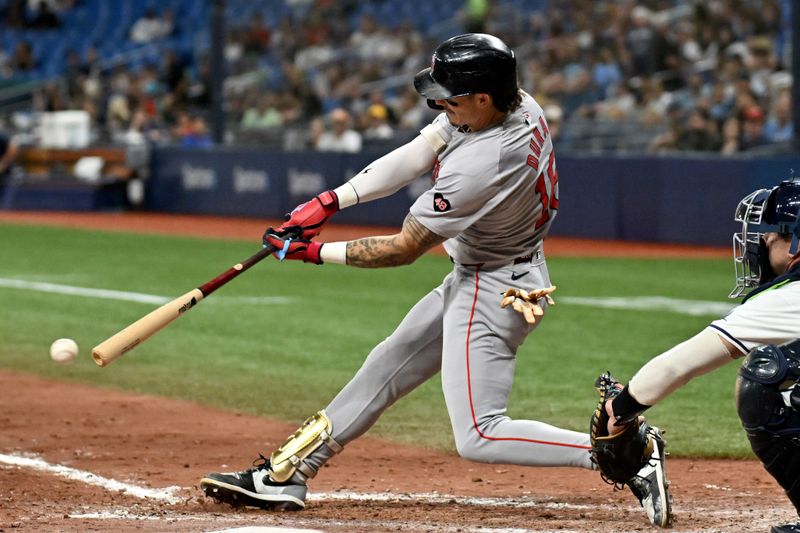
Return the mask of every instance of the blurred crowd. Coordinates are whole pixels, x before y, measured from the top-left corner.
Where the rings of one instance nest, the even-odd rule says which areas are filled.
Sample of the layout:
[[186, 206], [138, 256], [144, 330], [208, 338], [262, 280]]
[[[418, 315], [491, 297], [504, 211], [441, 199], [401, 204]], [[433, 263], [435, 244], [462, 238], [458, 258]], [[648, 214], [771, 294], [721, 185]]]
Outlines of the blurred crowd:
[[[564, 149], [642, 149], [656, 152], [678, 150], [736, 153], [788, 142], [792, 138], [789, 0], [633, 1], [566, 0], [548, 3], [546, 8], [521, 11], [517, 3], [469, 1], [454, 16], [461, 28], [498, 34], [517, 51], [521, 86], [541, 101]], [[285, 148], [358, 151], [370, 145], [386, 146], [403, 142], [434, 116], [410, 85], [414, 73], [428, 65], [439, 37], [425, 34], [407, 20], [381, 20], [368, 10], [362, 13], [356, 0], [292, 0], [291, 4], [303, 4], [302, 16], [287, 16], [271, 27], [258, 9], [228, 27], [224, 53], [226, 60], [225, 106], [230, 142], [276, 143]], [[40, 111], [84, 108], [98, 126], [100, 140], [121, 143], [178, 143], [194, 146], [210, 146], [207, 112], [210, 104], [211, 74], [207, 57], [190, 57], [167, 49], [159, 62], [130, 68], [124, 64], [104, 68], [95, 50], [90, 48], [84, 53], [68, 52], [64, 78], [47, 83], [36, 94], [33, 107]], [[148, 10], [129, 30], [129, 40], [151, 43], [178, 31], [174, 14], [165, 8]], [[24, 67], [26, 52], [8, 54], [0, 49], [0, 79]], [[607, 144], [597, 145], [600, 129], [610, 133]]]
[[644, 147], [651, 151], [676, 150], [734, 152], [751, 150], [773, 143], [784, 143], [791, 139], [790, 17], [787, 0], [720, 0], [705, 2], [593, 2], [589, 0], [575, 0], [553, 3], [547, 12], [537, 13], [511, 39], [521, 50], [529, 43], [521, 72], [524, 86], [545, 103], [559, 104], [567, 121], [562, 131], [567, 135], [571, 123], [585, 126], [590, 136], [598, 123], [633, 123], [640, 128], [630, 128], [634, 136], [641, 136], [643, 131], [657, 131]]

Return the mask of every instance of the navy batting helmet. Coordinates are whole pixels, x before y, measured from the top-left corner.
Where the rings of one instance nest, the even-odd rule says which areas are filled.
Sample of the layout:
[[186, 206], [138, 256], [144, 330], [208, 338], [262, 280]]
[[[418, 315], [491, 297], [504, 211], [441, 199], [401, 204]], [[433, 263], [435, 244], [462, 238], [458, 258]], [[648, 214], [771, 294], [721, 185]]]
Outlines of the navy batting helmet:
[[447, 40], [438, 46], [432, 57], [431, 67], [421, 71], [414, 77], [414, 85], [417, 92], [427, 99], [430, 106], [436, 109], [442, 109], [434, 104], [434, 100], [445, 99], [477, 93], [487, 93], [492, 95], [496, 107], [506, 112], [517, 95], [518, 90], [515, 53], [500, 39], [487, 34], [472, 33], [460, 35]]
[[736, 273], [736, 285], [729, 297], [737, 297], [749, 288], [754, 288], [774, 278], [775, 274], [770, 266], [767, 249], [762, 236], [768, 232], [775, 232], [784, 235], [791, 235], [792, 239], [789, 253], [794, 254], [798, 251], [798, 243], [800, 239], [800, 180], [785, 181], [770, 189], [758, 189], [741, 200], [736, 210], [735, 221], [742, 223], [742, 231], [733, 235], [735, 269]]

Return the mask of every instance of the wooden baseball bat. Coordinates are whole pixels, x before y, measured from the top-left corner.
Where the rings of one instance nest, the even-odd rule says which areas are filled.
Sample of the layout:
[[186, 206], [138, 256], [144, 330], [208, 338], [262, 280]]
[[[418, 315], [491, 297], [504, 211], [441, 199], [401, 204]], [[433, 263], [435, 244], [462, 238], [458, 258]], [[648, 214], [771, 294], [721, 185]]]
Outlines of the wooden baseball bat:
[[277, 250], [273, 246], [267, 246], [240, 263], [238, 263], [206, 283], [167, 303], [136, 321], [93, 348], [92, 357], [95, 363], [102, 367], [106, 366], [131, 350], [184, 314], [217, 289]]

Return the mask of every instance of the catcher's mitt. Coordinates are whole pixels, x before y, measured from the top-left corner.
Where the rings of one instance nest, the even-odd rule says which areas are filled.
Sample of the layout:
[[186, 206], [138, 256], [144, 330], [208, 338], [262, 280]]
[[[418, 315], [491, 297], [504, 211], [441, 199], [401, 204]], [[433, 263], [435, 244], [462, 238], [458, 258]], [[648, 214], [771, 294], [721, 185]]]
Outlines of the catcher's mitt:
[[617, 396], [624, 387], [607, 372], [597, 378], [595, 385], [601, 397], [597, 407], [591, 417], [590, 426], [591, 459], [597, 466], [603, 480], [620, 488], [629, 482], [648, 462], [653, 451], [654, 441], [650, 436], [650, 426], [645, 422], [636, 419], [624, 425], [621, 432], [610, 436], [608, 430], [609, 417], [605, 407], [606, 401]]

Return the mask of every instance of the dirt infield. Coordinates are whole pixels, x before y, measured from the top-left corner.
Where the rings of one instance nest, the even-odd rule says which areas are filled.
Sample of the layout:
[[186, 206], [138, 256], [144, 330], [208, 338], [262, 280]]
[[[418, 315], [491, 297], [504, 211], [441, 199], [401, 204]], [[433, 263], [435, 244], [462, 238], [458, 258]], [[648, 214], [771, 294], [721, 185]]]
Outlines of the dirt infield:
[[[208, 471], [241, 469], [260, 452], [269, 453], [297, 426], [181, 402], [0, 371], [3, 404], [0, 420], [0, 532], [35, 531], [109, 531], [206, 532], [249, 528], [298, 528], [337, 533], [350, 532], [594, 532], [655, 531], [628, 491], [615, 492], [593, 472], [563, 468], [530, 468], [470, 463], [450, 454], [403, 446], [366, 437], [351, 443], [345, 452], [333, 459], [313, 482], [307, 509], [299, 513], [266, 513], [254, 510], [237, 510], [208, 501], [196, 487], [201, 476]], [[775, 483], [756, 461], [672, 459], [667, 462], [673, 490], [676, 532], [766, 532], [771, 524], [791, 519], [795, 512]], [[0, 212], [0, 220], [136, 231], [180, 233], [219, 237], [258, 238], [265, 221], [224, 220], [207, 217], [168, 217], [153, 215], [54, 215]], [[342, 239], [356, 230], [362, 236], [370, 230], [333, 227], [326, 231], [327, 239]], [[589, 243], [575, 240], [558, 253], [588, 255]], [[628, 245], [602, 243], [603, 256], [632, 249]], [[688, 247], [671, 247], [661, 255], [695, 254]], [[648, 246], [629, 255], [655, 255], [658, 247]], [[717, 249], [694, 250], [708, 258], [724, 252]]]
[[[0, 221], [25, 224], [49, 225], [115, 231], [133, 231], [157, 234], [173, 234], [215, 238], [229, 238], [253, 241], [260, 244], [260, 238], [266, 226], [279, 226], [282, 221], [276, 220], [184, 215], [169, 215], [154, 213], [88, 213], [0, 211]], [[730, 247], [704, 247], [669, 244], [637, 243], [554, 237], [546, 240], [545, 249], [547, 256], [661, 257], [683, 257], [708, 258], [731, 257]], [[362, 236], [390, 234], [396, 232], [397, 228], [355, 226], [331, 224], [327, 226], [322, 236], [326, 241], [348, 240]]]

